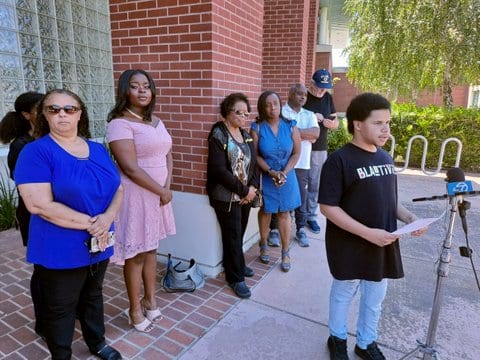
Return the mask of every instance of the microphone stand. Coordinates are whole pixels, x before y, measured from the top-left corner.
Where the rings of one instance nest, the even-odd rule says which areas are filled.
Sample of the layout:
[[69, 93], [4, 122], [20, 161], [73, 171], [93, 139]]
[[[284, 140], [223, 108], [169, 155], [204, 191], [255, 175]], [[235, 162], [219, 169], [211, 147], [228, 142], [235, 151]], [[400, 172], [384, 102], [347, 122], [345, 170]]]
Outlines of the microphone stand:
[[432, 308], [427, 336], [426, 343], [424, 344], [417, 340], [418, 346], [413, 350], [400, 359], [401, 360], [409, 359], [418, 351], [423, 352], [423, 360], [431, 360], [429, 359], [441, 360], [438, 352], [435, 348], [435, 340], [441, 304], [442, 290], [443, 281], [449, 275], [449, 267], [451, 260], [451, 251], [454, 224], [459, 205], [463, 200], [463, 195], [456, 195], [449, 198], [449, 202], [451, 207], [450, 212], [450, 218], [447, 233], [443, 245], [437, 270], [437, 279]]

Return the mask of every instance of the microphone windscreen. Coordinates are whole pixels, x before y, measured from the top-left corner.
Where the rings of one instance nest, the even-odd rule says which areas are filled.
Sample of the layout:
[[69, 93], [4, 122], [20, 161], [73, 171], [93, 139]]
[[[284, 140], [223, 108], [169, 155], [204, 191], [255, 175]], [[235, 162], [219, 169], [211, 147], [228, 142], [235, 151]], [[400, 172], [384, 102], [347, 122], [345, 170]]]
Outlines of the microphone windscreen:
[[447, 171], [447, 182], [460, 182], [465, 181], [465, 176], [463, 170], [460, 168], [452, 168]]

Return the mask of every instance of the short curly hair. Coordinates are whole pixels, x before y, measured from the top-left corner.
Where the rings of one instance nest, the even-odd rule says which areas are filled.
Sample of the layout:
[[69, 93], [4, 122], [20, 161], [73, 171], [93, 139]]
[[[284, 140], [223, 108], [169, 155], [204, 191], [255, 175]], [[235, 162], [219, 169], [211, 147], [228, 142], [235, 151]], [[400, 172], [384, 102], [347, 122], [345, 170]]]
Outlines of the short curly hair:
[[248, 112], [251, 112], [251, 109], [249, 101], [246, 95], [242, 93], [233, 93], [231, 94], [230, 94], [224, 98], [220, 105], [220, 113], [223, 118], [226, 118], [229, 112], [233, 110], [234, 105], [238, 102], [242, 102], [246, 103]]
[[362, 122], [369, 117], [373, 110], [383, 110], [381, 109], [390, 110], [391, 108], [391, 104], [386, 98], [379, 94], [371, 93], [364, 93], [355, 97], [350, 103], [348, 107], [346, 112], [348, 132], [353, 135], [354, 131], [353, 120]]

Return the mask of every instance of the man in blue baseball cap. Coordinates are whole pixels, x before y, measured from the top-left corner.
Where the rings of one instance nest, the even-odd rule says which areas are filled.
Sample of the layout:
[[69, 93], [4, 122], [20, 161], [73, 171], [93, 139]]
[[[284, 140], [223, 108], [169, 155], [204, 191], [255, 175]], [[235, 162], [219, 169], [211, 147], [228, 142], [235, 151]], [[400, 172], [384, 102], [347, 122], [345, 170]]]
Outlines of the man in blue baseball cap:
[[336, 114], [336, 112], [332, 97], [328, 90], [332, 88], [332, 81], [330, 72], [326, 69], [321, 69], [314, 72], [312, 77], [307, 96], [307, 101], [303, 107], [315, 113], [320, 129], [320, 136], [312, 146], [311, 159], [308, 183], [307, 206], [307, 225], [313, 233], [320, 233], [320, 227], [317, 222], [318, 196], [321, 172], [322, 167], [327, 158], [327, 133], [329, 129], [336, 129], [339, 124]]

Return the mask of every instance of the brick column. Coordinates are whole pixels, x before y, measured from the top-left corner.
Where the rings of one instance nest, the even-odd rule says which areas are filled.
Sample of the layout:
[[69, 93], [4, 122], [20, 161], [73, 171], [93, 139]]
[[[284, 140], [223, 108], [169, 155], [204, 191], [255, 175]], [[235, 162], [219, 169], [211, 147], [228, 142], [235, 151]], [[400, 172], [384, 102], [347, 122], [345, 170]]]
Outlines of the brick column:
[[[251, 99], [252, 107], [256, 109], [256, 100], [261, 90], [261, 73], [263, 14], [263, 0], [192, 1], [164, 0], [139, 1], [119, 0], [110, 0], [113, 60], [115, 80], [124, 69], [141, 68], [152, 74], [157, 87], [157, 99], [156, 114], [163, 120], [173, 139], [173, 156], [174, 162], [172, 187], [174, 191], [173, 203], [178, 234], [162, 241], [158, 251], [162, 258], [169, 252], [181, 259], [188, 260], [193, 257], [202, 265], [207, 275], [216, 275], [221, 269], [222, 250], [219, 231], [215, 215], [205, 195], [207, 152], [207, 137], [213, 123], [219, 119], [219, 104], [224, 96], [232, 92], [243, 92]], [[252, 220], [245, 237], [247, 247], [257, 240], [258, 227], [256, 220]]]
[[144, 1], [110, 0], [114, 76], [117, 80], [120, 73], [129, 68], [141, 68], [151, 73], [157, 86], [157, 114], [165, 123], [173, 138], [174, 169], [173, 186], [175, 190], [200, 194], [204, 193], [206, 174], [206, 139], [212, 123], [218, 119], [218, 105], [225, 94], [242, 90], [251, 99], [253, 106], [260, 91], [263, 14], [263, 2], [259, 0], [235, 1], [202, 1], [182, 1], [172, 0]]
[[285, 0], [280, 2], [276, 0], [264, 0], [264, 32], [262, 89], [272, 89], [280, 93], [284, 102], [290, 85], [297, 82], [304, 82], [307, 59], [309, 19], [310, 13], [310, 0]]

